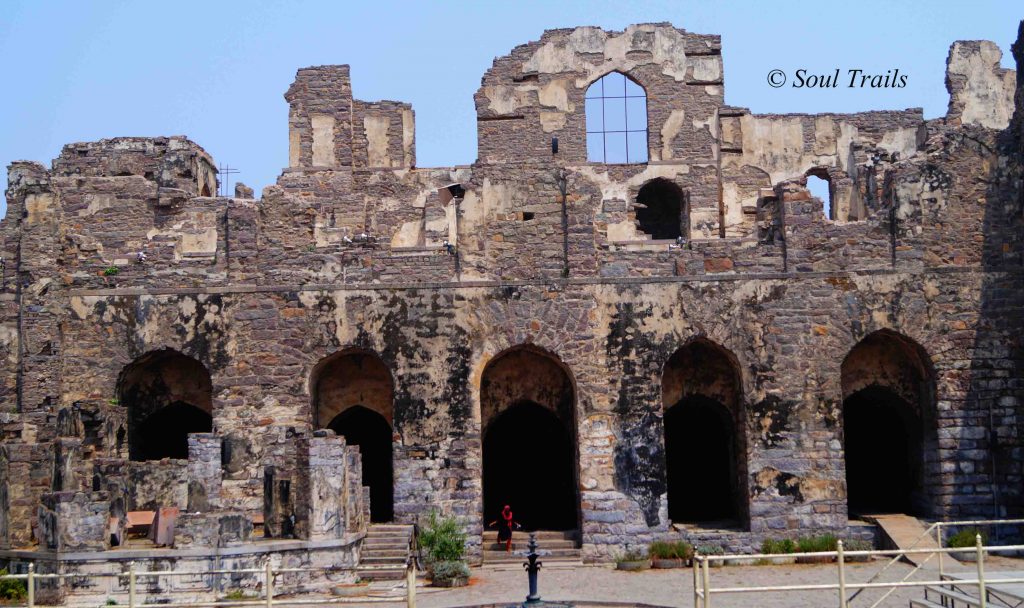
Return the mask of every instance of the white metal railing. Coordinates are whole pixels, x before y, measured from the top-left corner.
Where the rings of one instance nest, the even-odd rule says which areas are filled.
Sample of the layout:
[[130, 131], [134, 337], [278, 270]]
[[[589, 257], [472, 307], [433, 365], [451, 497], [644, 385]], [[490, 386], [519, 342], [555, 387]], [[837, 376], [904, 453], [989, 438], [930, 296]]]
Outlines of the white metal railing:
[[[950, 580], [940, 575], [940, 580], [848, 583], [846, 579], [846, 557], [896, 556], [933, 554], [962, 553], [971, 549], [963, 548], [934, 548], [868, 551], [845, 551], [841, 540], [837, 542], [837, 551], [783, 554], [721, 555], [698, 555], [694, 557], [693, 564], [694, 589], [693, 594], [694, 608], [712, 608], [712, 599], [714, 595], [753, 593], [804, 591], [835, 591], [839, 608], [848, 608], [847, 591], [855, 589], [894, 589], [912, 587], [948, 586], [952, 584], [959, 586], [977, 586], [979, 595], [978, 606], [984, 608], [988, 607], [986, 585], [996, 583], [1024, 584], [1024, 576], [1015, 578], [985, 578], [985, 555], [994, 551], [1024, 551], [1024, 545], [983, 546], [981, 534], [977, 534], [974, 550], [977, 568], [976, 578]], [[770, 559], [779, 557], [812, 558], [835, 558], [837, 565], [835, 583], [765, 586], [711, 587], [710, 572], [711, 562], [729, 560], [749, 560]], [[957, 521], [955, 525], [972, 525]], [[1007, 523], [1017, 523], [1013, 520], [1003, 520]]]
[[[137, 571], [134, 562], [129, 562], [128, 573], [64, 574], [44, 574], [35, 572], [34, 564], [29, 562], [27, 574], [11, 574], [0, 576], [0, 580], [24, 580], [26, 585], [26, 603], [19, 605], [6, 604], [10, 608], [43, 608], [44, 605], [36, 603], [35, 598], [38, 582], [47, 580], [105, 578], [127, 579], [127, 607], [132, 608], [204, 608], [250, 606], [285, 606], [342, 604], [353, 603], [406, 603], [408, 608], [416, 608], [416, 560], [410, 557], [406, 569], [406, 592], [404, 597], [369, 597], [285, 598], [281, 597], [275, 598], [275, 575], [293, 573], [312, 574], [316, 573], [339, 572], [338, 568], [272, 568], [269, 559], [264, 568], [224, 570], [190, 571]], [[147, 603], [139, 601], [137, 586], [139, 579], [156, 579], [174, 577], [191, 577], [213, 575], [244, 575], [263, 575], [263, 591], [260, 597], [232, 600]]]

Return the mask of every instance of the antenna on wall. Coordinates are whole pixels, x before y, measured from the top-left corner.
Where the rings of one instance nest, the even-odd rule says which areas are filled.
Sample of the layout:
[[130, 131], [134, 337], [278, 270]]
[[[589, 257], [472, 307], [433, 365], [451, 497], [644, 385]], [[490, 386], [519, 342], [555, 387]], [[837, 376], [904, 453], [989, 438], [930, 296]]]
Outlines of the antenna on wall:
[[218, 169], [219, 175], [223, 176], [223, 180], [218, 180], [220, 187], [218, 193], [219, 196], [231, 196], [230, 183], [231, 175], [240, 173], [240, 171], [235, 168], [231, 168], [228, 164], [221, 164]]

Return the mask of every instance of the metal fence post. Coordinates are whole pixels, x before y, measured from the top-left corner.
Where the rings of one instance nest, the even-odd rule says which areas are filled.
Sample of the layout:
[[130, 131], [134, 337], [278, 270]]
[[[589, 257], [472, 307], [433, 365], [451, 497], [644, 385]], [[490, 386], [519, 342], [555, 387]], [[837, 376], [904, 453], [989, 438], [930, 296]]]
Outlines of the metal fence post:
[[976, 534], [976, 550], [977, 566], [979, 598], [979, 604], [980, 608], [986, 608], [987, 604], [986, 591], [986, 585], [984, 575], [984, 552], [981, 534]]
[[415, 557], [410, 556], [406, 574], [407, 590], [407, 608], [416, 608], [416, 591], [415, 587], [416, 583], [416, 570]]
[[28, 568], [26, 581], [27, 603], [28, 608], [34, 608], [35, 602], [35, 587], [34, 583], [35, 571], [34, 563], [29, 563]]
[[695, 557], [691, 559], [693, 578], [693, 594], [694, 608], [700, 608], [699, 597], [699, 583], [700, 579], [699, 570], [699, 562]]
[[[942, 528], [942, 522], [936, 522], [936, 543], [940, 550], [943, 548]], [[940, 551], [938, 554], [938, 561], [940, 580], [943, 580], [944, 576], [944, 553]]]
[[847, 604], [846, 595], [845, 562], [843, 543], [842, 540], [837, 540], [837, 559], [838, 567], [840, 608], [846, 608]]
[[265, 605], [269, 608], [273, 605], [273, 575], [270, 558], [268, 555], [265, 571], [265, 584], [266, 600]]
[[703, 564], [703, 608], [710, 608], [712, 604], [710, 594], [710, 575], [709, 571], [710, 567], [710, 561], [708, 557], [704, 557]]
[[136, 598], [136, 583], [135, 564], [134, 561], [129, 562], [129, 587], [128, 591], [129, 603], [129, 608], [135, 608]]

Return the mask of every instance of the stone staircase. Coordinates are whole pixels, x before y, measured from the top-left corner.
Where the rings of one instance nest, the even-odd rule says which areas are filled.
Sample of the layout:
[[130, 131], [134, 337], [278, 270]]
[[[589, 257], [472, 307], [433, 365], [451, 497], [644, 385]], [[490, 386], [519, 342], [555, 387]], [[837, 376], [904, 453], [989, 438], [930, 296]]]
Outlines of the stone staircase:
[[[577, 532], [547, 531], [537, 531], [538, 550], [542, 552], [541, 561], [546, 565], [582, 565], [582, 556], [579, 547]], [[496, 530], [483, 532], [483, 564], [488, 565], [518, 565], [525, 561], [529, 533], [517, 531], [513, 532], [511, 553], [506, 552], [505, 543], [498, 543]]]
[[360, 562], [356, 569], [357, 574], [361, 580], [377, 581], [382, 580], [404, 580], [413, 529], [413, 525], [387, 524], [372, 524], [369, 529], [362, 545]]

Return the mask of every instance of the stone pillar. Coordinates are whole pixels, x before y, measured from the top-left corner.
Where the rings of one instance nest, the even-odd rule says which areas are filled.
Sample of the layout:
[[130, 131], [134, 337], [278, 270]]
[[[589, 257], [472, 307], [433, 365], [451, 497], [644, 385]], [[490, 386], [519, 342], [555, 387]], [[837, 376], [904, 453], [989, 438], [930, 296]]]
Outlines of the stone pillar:
[[188, 512], [198, 512], [212, 510], [220, 506], [220, 493], [222, 480], [221, 467], [221, 453], [222, 445], [221, 438], [211, 433], [194, 433], [188, 435], [188, 463], [187, 468], [188, 490]]
[[304, 68], [298, 71], [295, 80], [284, 96], [290, 105], [289, 120], [289, 167], [294, 168], [352, 167], [352, 127], [353, 103], [349, 65], [335, 65]]
[[308, 539], [313, 540], [334, 539], [341, 538], [346, 531], [345, 524], [347, 506], [346, 501], [346, 485], [348, 476], [345, 439], [327, 431], [316, 431], [308, 443], [308, 473], [309, 477], [308, 526]]
[[39, 528], [38, 539], [41, 545], [49, 550], [83, 552], [105, 550], [109, 548], [109, 527], [110, 507], [108, 495], [104, 492], [56, 492], [42, 495], [38, 512]]
[[365, 530], [370, 520], [368, 491], [364, 496], [362, 480], [362, 473], [361, 454], [357, 446], [346, 446], [345, 450], [346, 456], [346, 477], [348, 481], [347, 502], [345, 511], [346, 515], [346, 529], [350, 532], [360, 532]]

